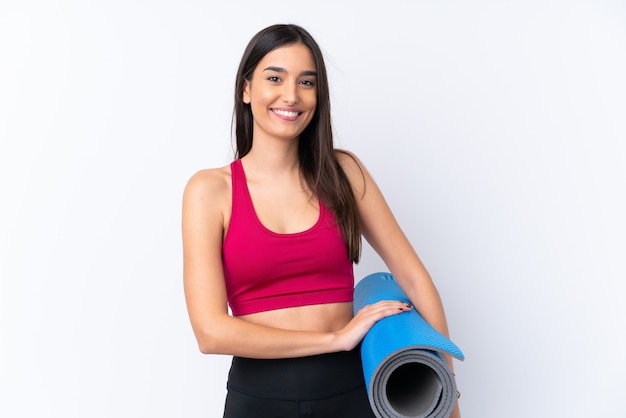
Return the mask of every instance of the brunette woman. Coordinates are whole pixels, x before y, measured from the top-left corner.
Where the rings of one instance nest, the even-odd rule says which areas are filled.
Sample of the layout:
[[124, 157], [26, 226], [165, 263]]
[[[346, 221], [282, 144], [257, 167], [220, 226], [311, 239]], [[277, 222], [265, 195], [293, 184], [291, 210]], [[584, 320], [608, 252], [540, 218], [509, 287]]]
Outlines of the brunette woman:
[[[376, 250], [420, 314], [443, 334], [448, 335], [443, 306], [432, 280], [394, 218], [379, 189], [356, 156], [333, 147], [328, 81], [321, 50], [308, 32], [296, 25], [273, 25], [255, 34], [245, 50], [236, 77], [234, 118], [237, 149], [234, 162], [224, 167], [199, 171], [189, 181], [184, 193], [183, 215], [184, 283], [189, 315], [201, 352], [234, 355], [227, 385], [228, 389], [224, 417], [373, 417], [366, 394], [358, 346], [365, 334], [377, 320], [411, 310], [405, 303], [389, 300], [370, 305], [353, 315], [353, 264], [359, 260], [362, 235]], [[461, 416], [457, 407], [453, 416]]]

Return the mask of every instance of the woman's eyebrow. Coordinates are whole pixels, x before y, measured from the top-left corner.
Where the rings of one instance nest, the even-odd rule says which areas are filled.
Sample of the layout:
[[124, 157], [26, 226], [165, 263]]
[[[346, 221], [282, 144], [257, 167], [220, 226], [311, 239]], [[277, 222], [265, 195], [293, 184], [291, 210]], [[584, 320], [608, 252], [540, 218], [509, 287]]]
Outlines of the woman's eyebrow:
[[[285, 73], [288, 71], [287, 70], [281, 67], [269, 66], [270, 67], [266, 67], [263, 71], [271, 71], [281, 73]], [[301, 75], [306, 76], [317, 76], [317, 72], [315, 71], [310, 70], [306, 70], [301, 73]]]

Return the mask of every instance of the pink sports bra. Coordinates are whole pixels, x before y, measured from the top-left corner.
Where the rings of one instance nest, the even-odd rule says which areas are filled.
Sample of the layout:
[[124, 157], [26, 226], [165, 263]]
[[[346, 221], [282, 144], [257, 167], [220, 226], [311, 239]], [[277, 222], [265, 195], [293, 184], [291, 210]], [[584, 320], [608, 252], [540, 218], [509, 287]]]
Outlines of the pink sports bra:
[[275, 233], [262, 225], [253, 207], [241, 161], [238, 159], [231, 163], [232, 183], [232, 213], [228, 230], [224, 239], [222, 256], [228, 301], [234, 316], [282, 308], [316, 304], [353, 301], [354, 276], [352, 263], [349, 259], [344, 239], [333, 212], [320, 202], [320, 215], [315, 225], [303, 232], [284, 234]]

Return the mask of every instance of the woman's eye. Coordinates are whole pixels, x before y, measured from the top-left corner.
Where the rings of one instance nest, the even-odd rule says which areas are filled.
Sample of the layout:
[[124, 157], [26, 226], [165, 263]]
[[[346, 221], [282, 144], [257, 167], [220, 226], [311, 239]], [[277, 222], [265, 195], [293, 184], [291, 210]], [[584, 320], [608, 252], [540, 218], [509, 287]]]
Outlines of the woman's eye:
[[281, 79], [277, 76], [270, 76], [266, 79], [269, 81], [274, 82], [279, 82], [280, 80]]
[[302, 84], [308, 87], [313, 87], [315, 85], [313, 81], [311, 80], [302, 80], [301, 83]]

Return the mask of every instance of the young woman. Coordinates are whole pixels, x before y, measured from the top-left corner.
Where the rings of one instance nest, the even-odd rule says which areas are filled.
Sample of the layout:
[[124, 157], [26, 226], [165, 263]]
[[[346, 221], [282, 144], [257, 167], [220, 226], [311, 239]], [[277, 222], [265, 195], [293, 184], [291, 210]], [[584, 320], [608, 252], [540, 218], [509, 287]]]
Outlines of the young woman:
[[[256, 33], [245, 50], [236, 78], [234, 119], [237, 145], [236, 161], [225, 167], [199, 171], [188, 181], [183, 200], [184, 285], [189, 315], [201, 352], [233, 355], [224, 417], [373, 417], [366, 395], [358, 345], [369, 329], [380, 319], [412, 309], [400, 301], [382, 301], [366, 307], [353, 316], [353, 263], [358, 261], [362, 234], [378, 253], [421, 315], [445, 336], [448, 332], [442, 303], [431, 278], [398, 225], [376, 184], [356, 156], [333, 147], [327, 74], [320, 49], [309, 33], [297, 25], [275, 25]], [[453, 416], [460, 416], [457, 405]]]

